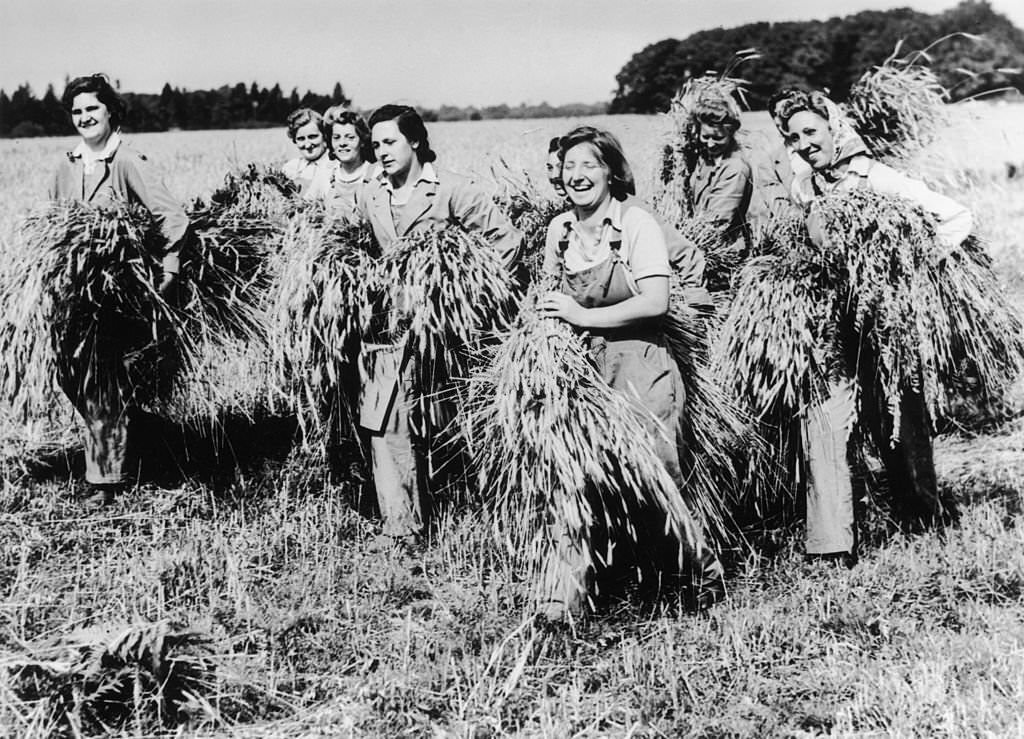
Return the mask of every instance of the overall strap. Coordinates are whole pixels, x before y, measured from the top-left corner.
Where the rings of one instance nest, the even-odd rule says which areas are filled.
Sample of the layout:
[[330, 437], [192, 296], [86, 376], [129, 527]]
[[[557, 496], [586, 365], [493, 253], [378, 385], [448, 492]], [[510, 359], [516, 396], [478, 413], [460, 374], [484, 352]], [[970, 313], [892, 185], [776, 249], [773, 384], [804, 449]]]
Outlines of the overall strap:
[[622, 232], [621, 228], [610, 221], [606, 219], [602, 233], [602, 239], [604, 235], [604, 229], [610, 230], [609, 241], [611, 266], [603, 289], [603, 296], [607, 298], [615, 272], [615, 268], [618, 264], [622, 264], [625, 269], [625, 262], [621, 259]]

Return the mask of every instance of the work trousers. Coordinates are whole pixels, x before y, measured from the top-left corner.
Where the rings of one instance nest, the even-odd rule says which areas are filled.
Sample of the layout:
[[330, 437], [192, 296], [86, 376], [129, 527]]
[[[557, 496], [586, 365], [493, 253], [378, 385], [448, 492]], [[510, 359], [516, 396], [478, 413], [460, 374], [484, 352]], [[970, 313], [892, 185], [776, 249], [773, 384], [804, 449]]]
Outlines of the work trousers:
[[[808, 407], [803, 418], [802, 433], [807, 476], [806, 509], [806, 553], [813, 554], [853, 553], [856, 544], [852, 477], [849, 458], [851, 434], [858, 419], [855, 382], [850, 378], [830, 383], [828, 397]], [[934, 464], [930, 422], [924, 399], [919, 393], [905, 390], [902, 396], [899, 432], [893, 440], [894, 421], [873, 378], [861, 378], [861, 410], [858, 423], [871, 437], [884, 467], [894, 513], [909, 530], [917, 530], [938, 518], [954, 512], [939, 498]]]

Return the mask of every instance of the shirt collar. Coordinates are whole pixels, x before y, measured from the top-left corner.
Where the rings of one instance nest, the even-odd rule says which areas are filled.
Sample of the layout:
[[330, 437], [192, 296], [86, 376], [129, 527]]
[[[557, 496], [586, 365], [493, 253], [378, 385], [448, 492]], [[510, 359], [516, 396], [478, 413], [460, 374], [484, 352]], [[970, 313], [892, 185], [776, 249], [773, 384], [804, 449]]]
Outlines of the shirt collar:
[[101, 161], [111, 159], [121, 143], [119, 132], [115, 131], [110, 135], [104, 148], [99, 152], [95, 152], [84, 144], [84, 142], [80, 142], [68, 155], [72, 161], [81, 160], [87, 164], [91, 164]]
[[[436, 184], [440, 183], [436, 170], [431, 162], [422, 163], [420, 175], [413, 184], [414, 187], [422, 182], [426, 182]], [[380, 181], [383, 187], [390, 192], [394, 190], [383, 168], [378, 168], [376, 175]]]
[[[602, 220], [602, 226], [606, 225], [610, 226], [615, 230], [622, 231], [623, 202], [613, 197], [610, 204], [607, 209]], [[575, 213], [575, 210], [571, 210], [572, 216], [569, 223], [575, 228], [579, 222], [579, 220]]]

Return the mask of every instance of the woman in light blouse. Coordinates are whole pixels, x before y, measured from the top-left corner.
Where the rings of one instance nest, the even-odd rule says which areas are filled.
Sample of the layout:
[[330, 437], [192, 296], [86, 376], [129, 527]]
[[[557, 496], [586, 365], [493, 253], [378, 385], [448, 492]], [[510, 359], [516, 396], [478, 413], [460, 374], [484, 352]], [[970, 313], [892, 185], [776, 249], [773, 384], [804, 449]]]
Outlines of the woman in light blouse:
[[[852, 486], [847, 452], [859, 389], [862, 421], [874, 438], [887, 473], [888, 486], [904, 526], [912, 531], [935, 520], [956, 516], [953, 506], [939, 497], [932, 453], [931, 421], [921, 392], [908, 388], [903, 392], [898, 439], [889, 439], [894, 420], [883, 402], [875, 397], [873, 378], [843, 372], [830, 383], [830, 395], [824, 402], [808, 407], [804, 420], [804, 444], [808, 470], [806, 554], [813, 556], [841, 557], [851, 564], [855, 559], [855, 536]], [[905, 198], [935, 216], [936, 242], [945, 250], [955, 249], [971, 234], [973, 215], [962, 205], [871, 157], [865, 144], [835, 104], [822, 93], [796, 91], [777, 103], [775, 120], [788, 145], [808, 166], [795, 174], [791, 191], [795, 200], [806, 207], [824, 195], [864, 188]], [[821, 224], [809, 219], [808, 226], [812, 239], [821, 242]]]

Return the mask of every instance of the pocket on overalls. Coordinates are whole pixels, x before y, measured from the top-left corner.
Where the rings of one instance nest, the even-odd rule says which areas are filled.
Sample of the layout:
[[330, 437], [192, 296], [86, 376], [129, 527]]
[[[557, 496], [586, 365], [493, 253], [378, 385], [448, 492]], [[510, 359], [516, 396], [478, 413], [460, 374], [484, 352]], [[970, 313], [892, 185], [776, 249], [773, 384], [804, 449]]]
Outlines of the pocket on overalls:
[[612, 387], [623, 392], [630, 398], [645, 408], [666, 425], [666, 429], [673, 429], [676, 410], [677, 389], [669, 355], [664, 348], [650, 342], [636, 340], [622, 343], [613, 349], [609, 346], [608, 367], [611, 373], [607, 378]]

